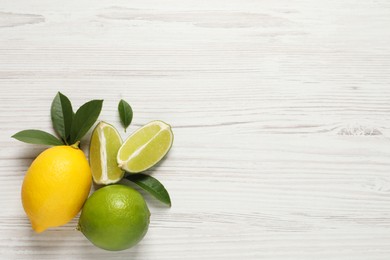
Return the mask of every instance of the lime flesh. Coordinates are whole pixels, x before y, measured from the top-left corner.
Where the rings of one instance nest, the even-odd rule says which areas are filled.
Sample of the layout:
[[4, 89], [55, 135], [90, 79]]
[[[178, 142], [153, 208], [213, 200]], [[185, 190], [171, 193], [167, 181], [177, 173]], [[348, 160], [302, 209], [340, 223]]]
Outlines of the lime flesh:
[[150, 168], [156, 164], [165, 156], [172, 146], [173, 140], [173, 134], [170, 125], [167, 124], [161, 121], [152, 121], [135, 132], [125, 141], [118, 151], [117, 160], [119, 167], [130, 173], [136, 173], [144, 171]]
[[117, 166], [116, 159], [118, 151], [122, 144], [122, 140], [117, 130], [111, 125], [104, 122], [100, 122], [95, 128], [92, 134], [90, 145], [90, 162], [93, 179], [95, 183], [100, 184], [110, 184], [115, 183], [122, 179], [124, 173], [122, 169]]

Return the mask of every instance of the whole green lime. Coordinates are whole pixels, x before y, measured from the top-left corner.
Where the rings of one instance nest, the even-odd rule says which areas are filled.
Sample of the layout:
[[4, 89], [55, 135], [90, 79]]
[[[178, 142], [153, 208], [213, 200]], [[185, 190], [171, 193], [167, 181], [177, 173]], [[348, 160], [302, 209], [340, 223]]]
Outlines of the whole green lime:
[[116, 184], [103, 187], [92, 194], [85, 203], [79, 220], [78, 229], [96, 246], [106, 250], [115, 251], [127, 249], [138, 243], [145, 235], [148, 229], [150, 217], [150, 213], [146, 203], [141, 194], [135, 190], [125, 185]]

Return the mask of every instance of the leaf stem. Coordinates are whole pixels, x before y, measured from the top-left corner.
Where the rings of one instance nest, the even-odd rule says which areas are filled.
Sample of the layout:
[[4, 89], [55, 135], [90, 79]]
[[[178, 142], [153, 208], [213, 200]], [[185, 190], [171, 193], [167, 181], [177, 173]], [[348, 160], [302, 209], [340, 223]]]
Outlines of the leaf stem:
[[64, 145], [69, 145], [66, 139], [61, 138], [62, 141]]

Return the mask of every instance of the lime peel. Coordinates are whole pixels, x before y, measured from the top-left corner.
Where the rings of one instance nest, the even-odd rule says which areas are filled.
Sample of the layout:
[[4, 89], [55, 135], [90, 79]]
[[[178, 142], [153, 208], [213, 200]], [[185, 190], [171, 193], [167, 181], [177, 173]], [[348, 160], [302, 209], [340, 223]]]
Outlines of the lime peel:
[[103, 187], [92, 194], [85, 203], [80, 216], [78, 224], [78, 229], [96, 246], [103, 249], [113, 251], [125, 250], [139, 243], [146, 234], [148, 230], [150, 219], [150, 212], [144, 199], [138, 191], [125, 185], [115, 184]]

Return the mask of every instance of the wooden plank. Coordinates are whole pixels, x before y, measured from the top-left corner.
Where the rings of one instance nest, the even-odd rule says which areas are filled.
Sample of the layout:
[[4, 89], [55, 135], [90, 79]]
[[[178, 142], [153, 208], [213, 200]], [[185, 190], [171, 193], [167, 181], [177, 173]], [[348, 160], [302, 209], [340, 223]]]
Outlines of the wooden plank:
[[[310, 1], [298, 0], [252, 1], [248, 0], [208, 1], [102, 1], [82, 0], [60, 3], [47, 0], [36, 2], [20, 1], [2, 1], [0, 12], [0, 180], [3, 185], [0, 191], [0, 257], [6, 259], [326, 259], [390, 259], [390, 225], [390, 167], [389, 156], [390, 118], [390, 3], [386, 1]], [[101, 119], [120, 127], [116, 107], [122, 97], [132, 105], [135, 114], [129, 132], [152, 120], [160, 119], [172, 124], [176, 141], [167, 159], [149, 172], [164, 183], [171, 195], [173, 206], [169, 210], [144, 193], [152, 213], [150, 229], [144, 240], [133, 249], [121, 252], [107, 252], [94, 247], [75, 228], [78, 219], [38, 235], [33, 233], [20, 203], [20, 188], [25, 172], [32, 161], [45, 147], [22, 144], [9, 137], [16, 132], [30, 127], [52, 131], [49, 112], [51, 100], [58, 90], [70, 96], [76, 108], [89, 99], [105, 98]]]

